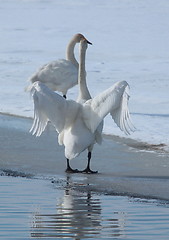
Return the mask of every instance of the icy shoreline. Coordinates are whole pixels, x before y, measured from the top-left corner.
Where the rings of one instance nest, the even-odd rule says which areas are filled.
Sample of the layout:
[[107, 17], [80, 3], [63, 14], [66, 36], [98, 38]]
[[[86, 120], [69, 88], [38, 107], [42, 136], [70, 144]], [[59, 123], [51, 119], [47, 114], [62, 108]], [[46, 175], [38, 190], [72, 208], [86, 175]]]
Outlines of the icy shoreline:
[[[92, 170], [99, 170], [99, 174], [94, 175], [78, 174], [73, 175], [71, 178], [80, 183], [88, 185], [88, 183], [93, 191], [100, 191], [105, 194], [118, 194], [125, 194], [131, 196], [146, 196], [152, 198], [166, 199], [169, 200], [168, 192], [166, 192], [169, 182], [168, 174], [169, 170], [169, 155], [155, 147], [155, 151], [152, 147], [147, 150], [144, 146], [144, 151], [139, 149], [143, 146], [132, 140], [117, 137], [105, 136], [101, 146], [95, 145], [92, 160]], [[0, 169], [7, 175], [28, 177], [31, 176], [53, 179], [56, 181], [60, 181], [59, 179], [66, 181], [67, 175], [65, 172], [66, 162], [64, 155], [64, 149], [57, 144], [57, 136], [54, 130], [49, 128], [48, 131], [38, 138], [31, 135], [28, 131], [32, 123], [32, 119], [21, 118], [7, 115], [1, 115], [0, 122], [0, 136], [1, 150]], [[71, 164], [73, 168], [83, 169], [85, 167], [87, 160], [85, 151], [78, 157], [72, 160]]]
[[[114, 141], [126, 144], [127, 145], [132, 148], [134, 148], [143, 151], [154, 151], [160, 154], [167, 153], [169, 153], [169, 145], [165, 143], [161, 142], [154, 142], [154, 141], [150, 139], [147, 141], [143, 141], [143, 139], [135, 138], [133, 138], [133, 132], [131, 135], [127, 136], [123, 134], [120, 134], [120, 130], [116, 130], [114, 135], [109, 133], [108, 132], [108, 131], [103, 132], [103, 137], [114, 140]], [[1, 115], [17, 118], [30, 119], [33, 123], [33, 119], [34, 118], [25, 116], [12, 114], [10, 113], [6, 113], [0, 112], [0, 116]], [[138, 133], [137, 135], [139, 135]]]

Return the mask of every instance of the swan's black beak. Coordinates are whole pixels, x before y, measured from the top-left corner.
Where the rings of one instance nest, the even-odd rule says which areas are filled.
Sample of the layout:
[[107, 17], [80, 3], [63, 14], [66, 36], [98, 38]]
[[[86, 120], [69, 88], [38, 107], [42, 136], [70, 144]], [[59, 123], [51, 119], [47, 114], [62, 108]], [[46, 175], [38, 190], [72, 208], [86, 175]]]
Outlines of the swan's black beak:
[[86, 39], [88, 44], [92, 45], [93, 44]]

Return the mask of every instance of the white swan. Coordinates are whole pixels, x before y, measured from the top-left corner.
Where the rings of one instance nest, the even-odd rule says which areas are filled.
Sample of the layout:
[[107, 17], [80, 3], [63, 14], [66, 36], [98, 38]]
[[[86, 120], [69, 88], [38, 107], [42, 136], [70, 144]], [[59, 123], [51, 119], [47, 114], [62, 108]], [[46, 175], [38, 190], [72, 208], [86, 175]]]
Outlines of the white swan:
[[[66, 98], [67, 91], [78, 83], [78, 68], [79, 64], [75, 58], [74, 53], [75, 44], [81, 42], [79, 41], [86, 38], [83, 35], [79, 33], [79, 34], [74, 35], [72, 39], [70, 41], [67, 47], [66, 55], [66, 59], [60, 59], [56, 61], [53, 61], [44, 65], [35, 73], [32, 76], [29, 80], [31, 84], [37, 81], [39, 81], [45, 83], [48, 87], [54, 91], [57, 91], [62, 92], [63, 96]], [[31, 86], [31, 85], [26, 88], [28, 91]], [[89, 40], [87, 42], [90, 44]]]
[[49, 120], [52, 123], [58, 133], [58, 143], [65, 146], [65, 156], [67, 160], [67, 172], [78, 172], [78, 170], [74, 170], [70, 167], [69, 160], [76, 157], [85, 150], [88, 149], [88, 163], [86, 169], [81, 172], [92, 173], [97, 173], [90, 169], [91, 152], [95, 143], [101, 143], [102, 122], [105, 116], [110, 113], [118, 127], [127, 134], [134, 130], [133, 126], [130, 120], [130, 116], [128, 108], [128, 102], [129, 98], [128, 91], [128, 83], [125, 81], [118, 82], [92, 99], [89, 92], [86, 84], [85, 63], [85, 55], [87, 47], [87, 40], [81, 40], [80, 47], [79, 80], [79, 96], [77, 102], [75, 101], [67, 100], [52, 91], [41, 82], [34, 83], [31, 90], [34, 101], [34, 121], [30, 131], [37, 136], [40, 136], [45, 129]]

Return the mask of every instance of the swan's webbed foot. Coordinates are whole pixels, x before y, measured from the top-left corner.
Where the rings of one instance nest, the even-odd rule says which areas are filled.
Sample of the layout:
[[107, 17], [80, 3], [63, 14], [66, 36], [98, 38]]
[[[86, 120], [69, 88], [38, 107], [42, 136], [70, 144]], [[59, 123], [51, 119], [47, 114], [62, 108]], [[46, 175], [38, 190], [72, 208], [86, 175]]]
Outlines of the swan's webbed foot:
[[79, 173], [82, 172], [77, 169], [68, 168], [64, 171], [67, 173]]
[[89, 168], [88, 167], [82, 171], [81, 172], [81, 173], [92, 174], [97, 174], [99, 172], [97, 171], [93, 171]]
[[99, 172], [97, 171], [92, 171], [90, 168], [91, 152], [90, 150], [88, 153], [88, 163], [86, 168], [82, 171], [81, 172], [81, 173], [92, 174], [96, 174]]
[[71, 168], [69, 163], [69, 159], [67, 159], [67, 169], [64, 171], [67, 173], [78, 173], [81, 172], [77, 169], [73, 169]]

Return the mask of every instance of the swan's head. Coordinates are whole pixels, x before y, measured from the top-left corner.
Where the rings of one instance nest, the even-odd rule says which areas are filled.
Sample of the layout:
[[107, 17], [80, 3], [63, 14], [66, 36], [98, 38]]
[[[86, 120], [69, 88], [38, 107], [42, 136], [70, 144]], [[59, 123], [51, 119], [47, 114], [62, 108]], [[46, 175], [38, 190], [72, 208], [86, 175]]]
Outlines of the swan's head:
[[89, 44], [93, 44], [91, 43], [85, 38], [81, 40], [80, 43], [79, 47], [80, 51], [85, 51], [87, 49], [88, 45]]
[[85, 40], [87, 43], [92, 45], [92, 43], [87, 40], [82, 34], [79, 33], [74, 36], [74, 41], [78, 43], [82, 41], [83, 40]]

